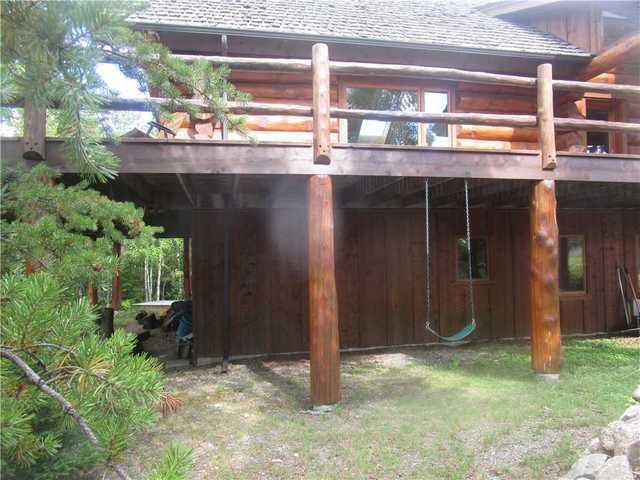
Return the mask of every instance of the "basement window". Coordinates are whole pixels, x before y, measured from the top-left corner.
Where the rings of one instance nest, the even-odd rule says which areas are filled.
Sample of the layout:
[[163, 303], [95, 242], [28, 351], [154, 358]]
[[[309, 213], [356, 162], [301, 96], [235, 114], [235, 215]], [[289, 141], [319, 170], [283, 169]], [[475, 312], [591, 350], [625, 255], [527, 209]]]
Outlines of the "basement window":
[[[483, 280], [489, 278], [488, 265], [488, 243], [486, 238], [480, 237], [475, 237], [471, 239], [471, 268], [473, 280]], [[456, 238], [457, 277], [458, 280], [468, 280], [469, 276], [468, 251], [466, 238]]]
[[[447, 147], [451, 146], [450, 138], [449, 125], [444, 123], [432, 123], [423, 125], [423, 132], [424, 144], [428, 146], [439, 147]], [[442, 92], [426, 91], [423, 93], [424, 111], [430, 113], [447, 113], [449, 110], [449, 96], [447, 92]]]
[[585, 292], [585, 267], [584, 244], [584, 237], [572, 235], [570, 236], [560, 236], [560, 256], [559, 260], [560, 276], [560, 290], [564, 292]]
[[[349, 119], [347, 123], [348, 143], [384, 144], [399, 145], [418, 145], [418, 125], [413, 122], [392, 122], [373, 120], [363, 120]], [[406, 111], [418, 111], [418, 96], [417, 91], [382, 88], [356, 87], [347, 87], [346, 92], [347, 108], [352, 109]]]

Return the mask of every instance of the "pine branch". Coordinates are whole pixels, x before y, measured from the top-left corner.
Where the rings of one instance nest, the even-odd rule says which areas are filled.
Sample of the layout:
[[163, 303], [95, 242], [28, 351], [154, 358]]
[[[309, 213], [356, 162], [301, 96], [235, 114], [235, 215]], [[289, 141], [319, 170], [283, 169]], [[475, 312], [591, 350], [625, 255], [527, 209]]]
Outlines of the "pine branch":
[[[0, 357], [4, 358], [10, 361], [23, 372], [26, 377], [41, 391], [58, 402], [61, 406], [64, 412], [73, 418], [93, 446], [97, 449], [102, 449], [99, 441], [91, 428], [86, 421], [66, 398], [47, 384], [34, 370], [15, 353], [9, 349], [5, 348], [0, 348]], [[123, 480], [131, 480], [123, 466], [108, 460], [107, 463], [117, 474]]]

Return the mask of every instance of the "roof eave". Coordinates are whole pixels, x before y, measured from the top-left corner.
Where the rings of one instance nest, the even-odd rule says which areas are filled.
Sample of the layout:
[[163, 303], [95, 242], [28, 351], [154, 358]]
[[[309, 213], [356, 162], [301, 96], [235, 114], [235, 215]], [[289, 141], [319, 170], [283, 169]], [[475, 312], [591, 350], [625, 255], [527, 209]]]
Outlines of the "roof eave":
[[373, 46], [446, 52], [451, 53], [476, 54], [495, 56], [523, 58], [550, 61], [557, 60], [573, 62], [587, 62], [592, 58], [592, 54], [549, 54], [511, 50], [503, 50], [467, 47], [460, 47], [428, 44], [347, 37], [338, 37], [323, 35], [236, 29], [182, 25], [177, 25], [158, 23], [134, 22], [134, 29], [197, 34], [229, 35], [259, 38], [267, 38], [283, 40], [294, 40], [368, 46]]
[[496, 17], [520, 12], [545, 6], [556, 3], [559, 3], [558, 0], [519, 0], [510, 2], [503, 1], [499, 1], [479, 6], [477, 9], [488, 15]]

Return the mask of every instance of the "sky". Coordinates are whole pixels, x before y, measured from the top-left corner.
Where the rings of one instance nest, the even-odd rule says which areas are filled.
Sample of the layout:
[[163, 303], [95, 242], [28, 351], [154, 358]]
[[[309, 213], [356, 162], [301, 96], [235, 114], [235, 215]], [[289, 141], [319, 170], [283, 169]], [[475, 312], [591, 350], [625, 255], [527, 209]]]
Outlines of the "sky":
[[114, 90], [119, 97], [134, 98], [145, 98], [146, 95], [138, 89], [136, 80], [127, 78], [120, 70], [116, 64], [101, 63], [97, 66], [96, 70], [111, 90]]
[[[113, 64], [102, 63], [97, 66], [96, 70], [108, 86], [118, 97], [139, 99], [147, 97], [147, 94], [139, 90], [136, 80], [127, 78], [119, 69], [117, 65]], [[147, 128], [146, 123], [153, 119], [151, 112], [114, 112], [108, 115], [107, 121], [118, 126], [116, 133], [122, 134], [134, 128], [146, 131]], [[4, 122], [0, 122], [0, 136], [15, 136], [17, 133], [13, 126]]]

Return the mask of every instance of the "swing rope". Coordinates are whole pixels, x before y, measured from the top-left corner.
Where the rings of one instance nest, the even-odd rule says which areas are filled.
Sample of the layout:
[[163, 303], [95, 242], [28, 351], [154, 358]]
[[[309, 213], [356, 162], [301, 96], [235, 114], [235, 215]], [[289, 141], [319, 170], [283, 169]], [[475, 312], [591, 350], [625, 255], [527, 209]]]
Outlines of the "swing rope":
[[445, 336], [441, 335], [431, 327], [431, 305], [430, 264], [431, 260], [430, 251], [429, 195], [429, 186], [428, 177], [425, 180], [425, 230], [426, 276], [425, 283], [426, 305], [426, 321], [425, 326], [426, 330], [441, 340], [449, 342], [457, 342], [461, 341], [474, 332], [477, 326], [476, 324], [473, 285], [472, 269], [471, 246], [470, 212], [469, 205], [469, 196], [468, 179], [464, 181], [465, 201], [466, 239], [468, 259], [468, 274], [470, 310], [471, 322], [458, 332], [450, 336]]

